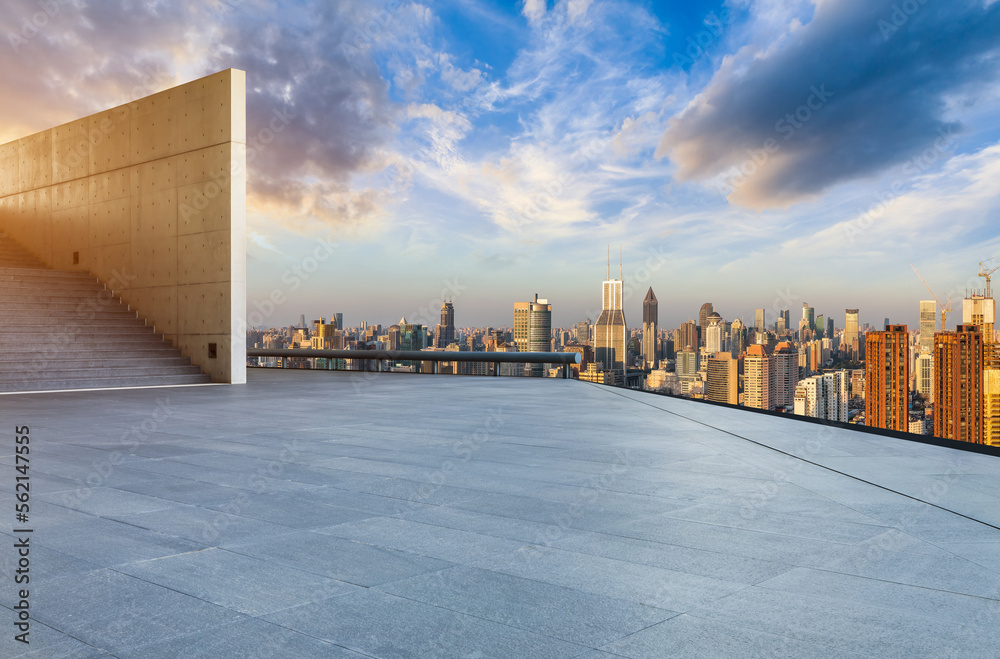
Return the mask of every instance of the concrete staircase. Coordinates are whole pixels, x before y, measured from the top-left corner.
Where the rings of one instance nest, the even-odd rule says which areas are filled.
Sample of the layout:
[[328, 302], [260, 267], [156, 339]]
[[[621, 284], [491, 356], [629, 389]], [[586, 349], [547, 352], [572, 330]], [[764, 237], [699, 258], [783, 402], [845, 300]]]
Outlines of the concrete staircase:
[[49, 269], [6, 235], [0, 232], [0, 392], [209, 383], [211, 379], [166, 341], [93, 277], [85, 273]]

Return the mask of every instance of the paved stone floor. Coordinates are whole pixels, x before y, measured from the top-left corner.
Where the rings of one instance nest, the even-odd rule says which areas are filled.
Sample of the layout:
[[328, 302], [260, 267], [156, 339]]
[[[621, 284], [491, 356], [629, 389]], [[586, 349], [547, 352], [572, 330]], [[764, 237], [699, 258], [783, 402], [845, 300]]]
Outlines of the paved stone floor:
[[[250, 370], [249, 384], [1, 396], [0, 503], [0, 657], [87, 657], [995, 657], [1000, 647], [1000, 459], [575, 381]], [[14, 641], [17, 598], [14, 505], [14, 427], [30, 426], [30, 646]]]

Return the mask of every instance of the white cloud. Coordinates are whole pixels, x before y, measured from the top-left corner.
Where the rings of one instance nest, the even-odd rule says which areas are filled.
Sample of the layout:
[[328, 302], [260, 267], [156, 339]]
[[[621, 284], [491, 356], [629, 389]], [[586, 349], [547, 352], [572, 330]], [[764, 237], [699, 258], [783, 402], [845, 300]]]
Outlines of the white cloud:
[[542, 18], [546, 15], [546, 0], [524, 0], [524, 5], [521, 13], [527, 18], [530, 24], [534, 25], [540, 22]]
[[567, 0], [567, 14], [571, 23], [575, 23], [580, 21], [586, 17], [588, 9], [594, 0]]
[[898, 253], [933, 245], [943, 251], [968, 242], [968, 236], [983, 228], [994, 229], [1000, 222], [1000, 190], [995, 183], [1000, 177], [1000, 142], [973, 153], [952, 157], [940, 170], [919, 177], [906, 190], [900, 189], [898, 179], [895, 193], [891, 183], [868, 198], [859, 212], [813, 234], [784, 242], [781, 249], [789, 253], [802, 253], [818, 255], [823, 252], [846, 250], [863, 246], [876, 246]]

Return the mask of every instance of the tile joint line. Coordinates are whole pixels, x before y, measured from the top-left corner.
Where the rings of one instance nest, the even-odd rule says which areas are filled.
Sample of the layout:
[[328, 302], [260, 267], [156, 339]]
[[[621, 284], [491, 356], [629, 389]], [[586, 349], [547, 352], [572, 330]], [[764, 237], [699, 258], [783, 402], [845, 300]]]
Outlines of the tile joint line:
[[975, 522], [994, 529], [1000, 531], [1000, 527], [989, 523], [916, 497], [864, 479], [807, 459], [763, 443], [711, 425], [666, 409], [655, 406], [650, 403], [633, 398], [617, 392], [610, 392], [617, 395], [652, 408], [693, 422], [765, 448], [823, 469], [884, 490]]

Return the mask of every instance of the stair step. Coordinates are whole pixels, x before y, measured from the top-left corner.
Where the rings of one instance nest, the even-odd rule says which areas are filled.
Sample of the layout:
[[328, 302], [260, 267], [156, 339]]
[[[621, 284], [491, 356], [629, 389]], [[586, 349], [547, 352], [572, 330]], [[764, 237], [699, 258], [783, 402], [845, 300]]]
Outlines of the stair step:
[[[81, 333], [81, 329], [88, 326], [84, 321], [76, 324], [64, 323], [50, 323], [42, 325], [30, 325], [20, 324], [14, 325], [6, 324], [0, 325], [0, 337], [11, 338], [21, 335], [25, 338], [43, 339]], [[131, 321], [113, 321], [112, 325], [101, 325], [99, 330], [103, 336], [112, 336], [116, 339], [120, 336], [135, 336], [144, 338], [155, 334], [153, 327], [142, 324], [125, 324]], [[143, 323], [139, 319], [135, 319], [135, 323]]]
[[156, 386], [196, 384], [207, 384], [211, 382], [211, 378], [206, 375], [178, 375], [108, 378], [50, 379], [36, 381], [28, 383], [10, 383], [0, 382], [0, 391], [11, 392], [40, 391], [64, 389], [105, 388]]
[[16, 267], [4, 264], [0, 260], [0, 279], [17, 278], [27, 278], [40, 281], [69, 280], [97, 281], [97, 278], [85, 272], [42, 269], [24, 268]]
[[75, 319], [96, 318], [138, 318], [136, 312], [128, 309], [123, 305], [117, 303], [113, 305], [100, 305], [92, 308], [88, 305], [61, 303], [40, 304], [36, 303], [26, 303], [22, 305], [12, 305], [8, 307], [0, 303], [0, 323], [7, 317], [13, 322], [28, 322], [28, 319], [37, 318], [39, 322], [29, 322], [33, 325], [56, 320], [64, 322]]
[[62, 270], [26, 268], [21, 268], [4, 264], [2, 257], [0, 255], [0, 276], [4, 277], [9, 276], [27, 276], [39, 279], [53, 279], [70, 278], [92, 280], [97, 279], [87, 272], [70, 270]]
[[43, 315], [35, 314], [35, 316], [22, 317], [15, 320], [5, 320], [0, 323], [0, 332], [41, 332], [47, 334], [65, 334], [67, 330], [75, 331], [83, 327], [99, 327], [101, 331], [124, 332], [130, 332], [152, 326], [146, 325], [146, 321], [134, 316], [113, 316], [107, 317], [96, 314], [92, 316], [85, 314], [80, 314], [75, 318], [68, 315], [59, 314]]
[[38, 302], [89, 304], [90, 300], [96, 299], [101, 302], [120, 304], [120, 297], [108, 297], [105, 293], [93, 296], [87, 295], [80, 296], [69, 293], [61, 293], [57, 291], [41, 292], [34, 294], [24, 291], [13, 293], [6, 293], [4, 288], [0, 286], [0, 306], [16, 305], [17, 303]]
[[143, 356], [92, 357], [68, 358], [62, 355], [49, 359], [26, 359], [20, 356], [8, 358], [0, 357], [0, 374], [10, 372], [27, 369], [36, 370], [43, 368], [62, 368], [70, 370], [82, 369], [123, 368], [139, 363], [145, 366], [167, 367], [186, 366], [192, 366], [189, 358], [171, 353], [167, 354], [163, 351], [155, 351]]
[[4, 289], [14, 287], [30, 287], [35, 288], [56, 286], [69, 288], [75, 290], [95, 288], [103, 291], [106, 287], [94, 278], [65, 277], [53, 278], [34, 278], [21, 274], [16, 275], [0, 275], [0, 284]]
[[[101, 349], [106, 350], [117, 347], [127, 354], [131, 354], [134, 349], [155, 349], [162, 345], [164, 350], [176, 350], [167, 342], [155, 342], [151, 340], [147, 341], [113, 342], [101, 343], [78, 341], [73, 343], [75, 350], [67, 352], [65, 344], [52, 343], [49, 351], [41, 350], [32, 351], [36, 356], [34, 361], [41, 361], [50, 360], [54, 354], [68, 358], [86, 358], [95, 350]], [[19, 350], [23, 344], [0, 344], [0, 350], [4, 351]]]
[[40, 350], [44, 350], [46, 346], [50, 346], [50, 350], [56, 349], [61, 353], [71, 348], [82, 350], [89, 350], [101, 348], [110, 349], [118, 347], [122, 349], [131, 349], [137, 347], [146, 347], [162, 345], [172, 348], [170, 344], [164, 341], [161, 335], [151, 333], [147, 335], [135, 336], [122, 335], [109, 338], [85, 334], [73, 335], [69, 334], [56, 337], [51, 340], [40, 340], [37, 336], [27, 339], [20, 335], [6, 335], [0, 334], [0, 350], [21, 350], [28, 346], [37, 346]]
[[101, 359], [119, 357], [145, 360], [154, 357], [160, 357], [181, 354], [170, 343], [165, 342], [143, 345], [131, 345], [127, 347], [105, 346], [89, 346], [83, 347], [72, 344], [61, 348], [54, 353], [50, 350], [40, 349], [29, 347], [25, 349], [18, 348], [16, 352], [11, 350], [5, 351], [0, 351], [0, 362], [15, 360], [21, 360], [35, 362], [45, 362], [65, 359], [69, 360], [80, 359]]
[[45, 282], [4, 280], [0, 279], [0, 287], [8, 294], [22, 294], [51, 291], [54, 287], [64, 294], [74, 294], [83, 297], [101, 293], [107, 289], [95, 280], [58, 280], [50, 282]]
[[183, 375], [200, 375], [202, 371], [196, 366], [149, 367], [140, 365], [128, 367], [98, 368], [68, 369], [62, 368], [60, 364], [46, 369], [32, 369], [16, 371], [2, 371], [4, 382], [23, 382], [47, 379], [56, 379], [60, 380], [73, 379], [135, 377]]
[[47, 267], [5, 234], [0, 233], [0, 391], [39, 391], [59, 389], [103, 388], [133, 386], [154, 386], [210, 383], [211, 379], [170, 343], [89, 273], [71, 270], [56, 270]]

